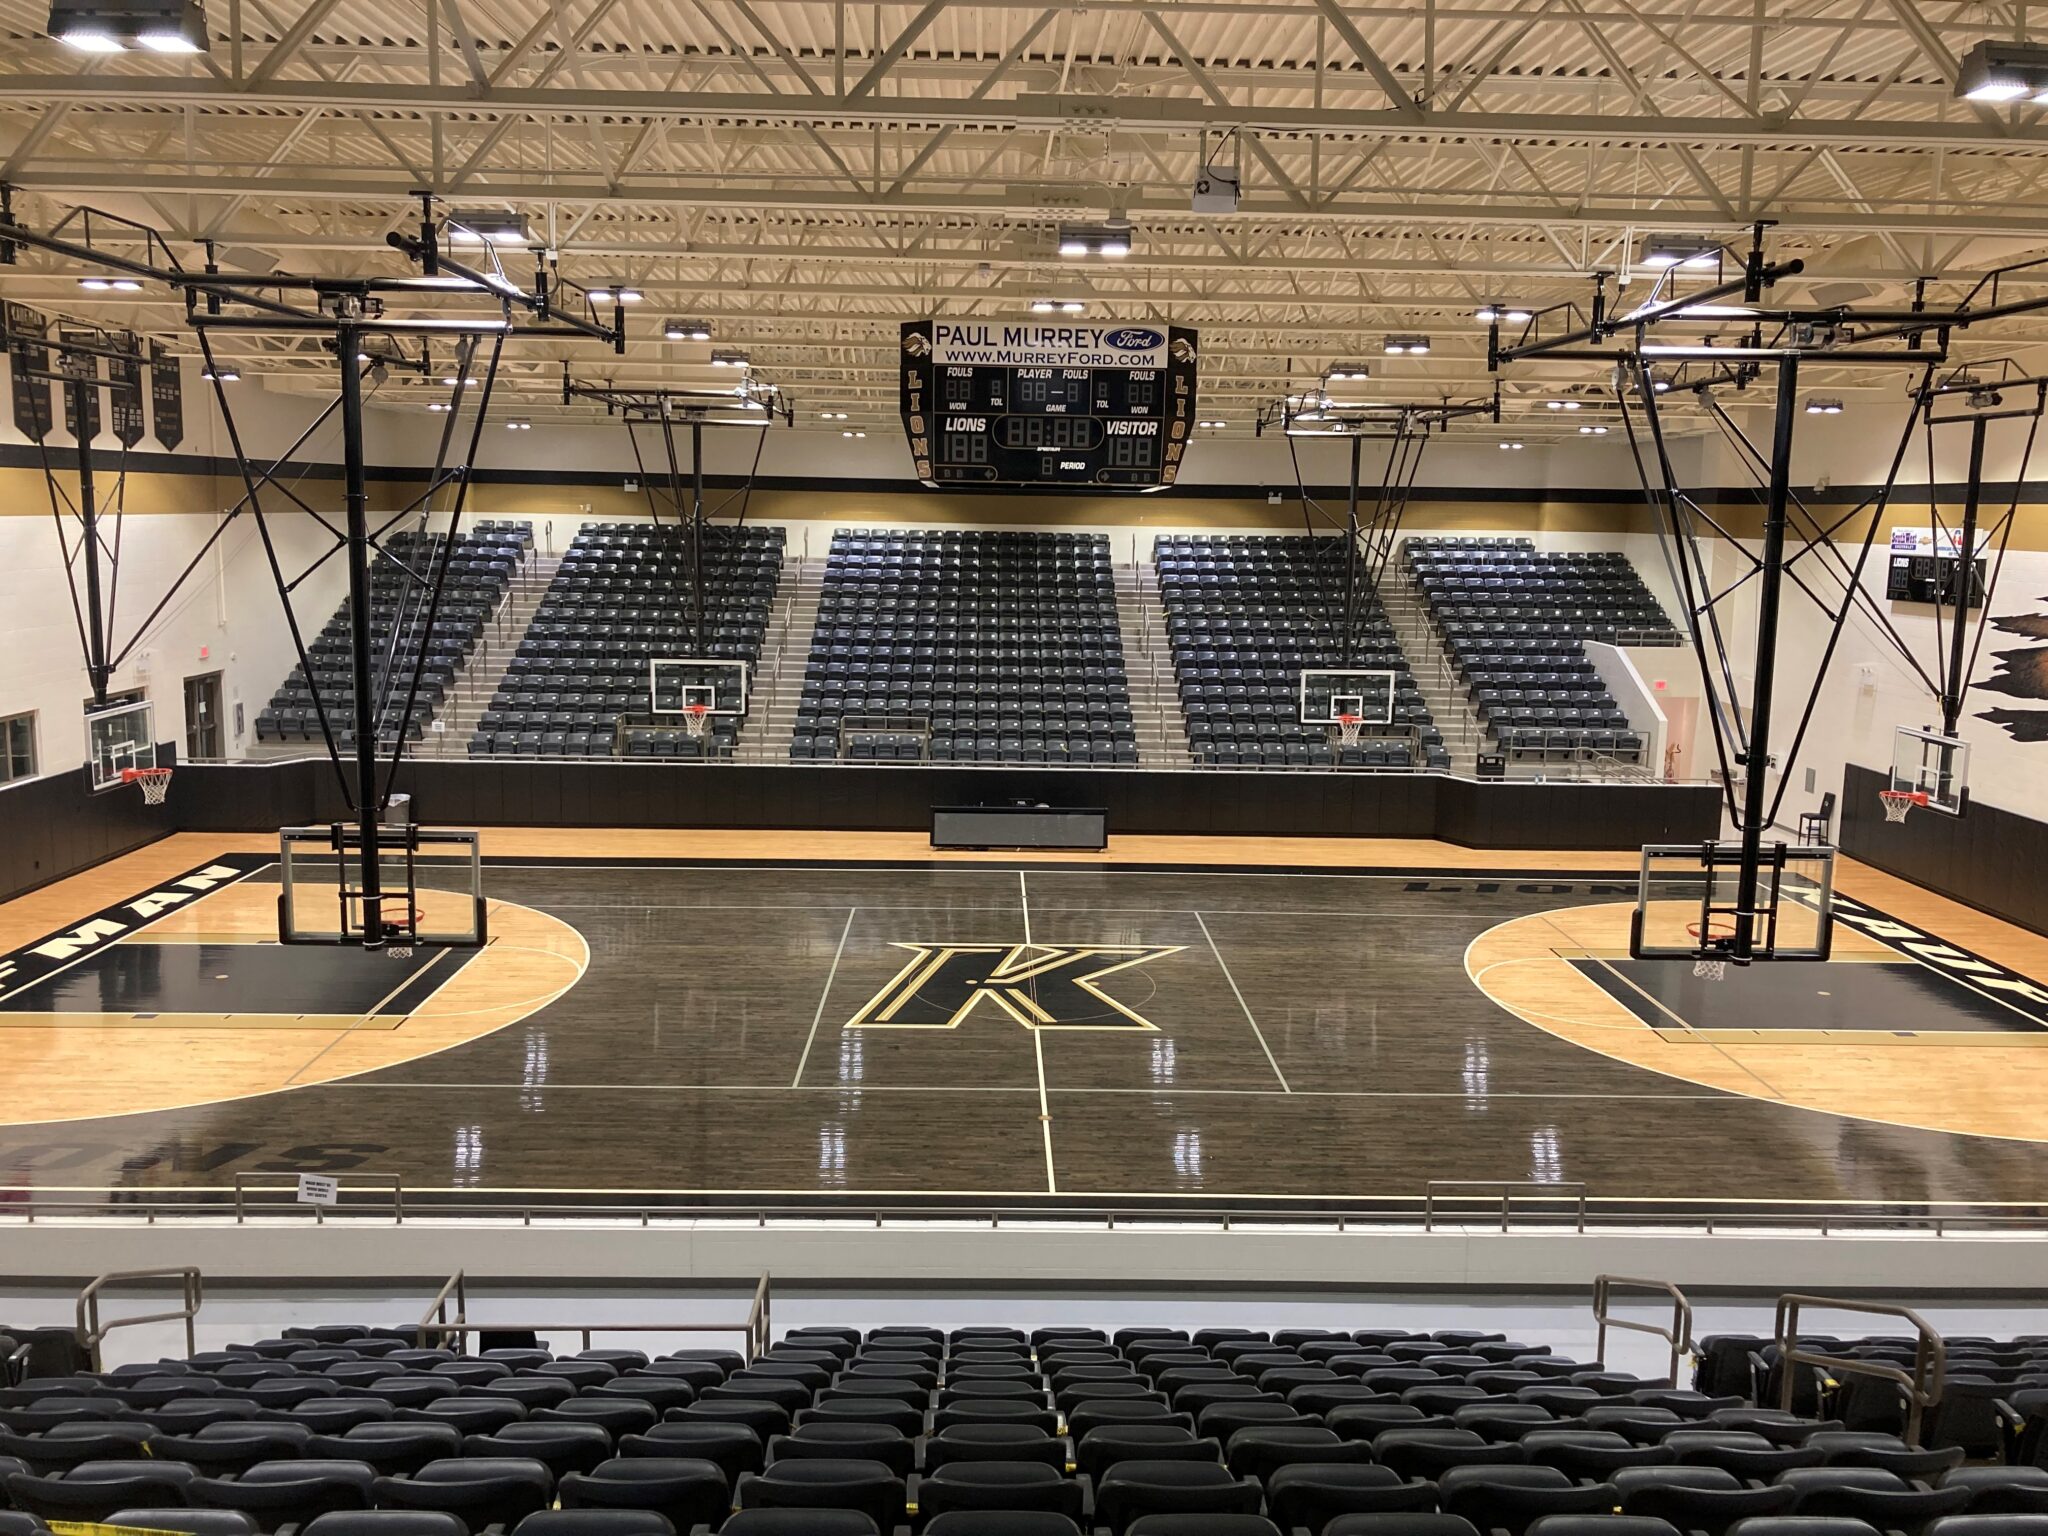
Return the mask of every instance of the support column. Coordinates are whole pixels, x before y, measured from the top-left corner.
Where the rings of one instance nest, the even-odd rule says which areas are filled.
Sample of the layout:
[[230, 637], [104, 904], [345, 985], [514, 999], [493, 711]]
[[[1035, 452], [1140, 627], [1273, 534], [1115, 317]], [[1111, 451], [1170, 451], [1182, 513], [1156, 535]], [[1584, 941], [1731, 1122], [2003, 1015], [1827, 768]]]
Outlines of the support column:
[[110, 675], [103, 608], [96, 486], [91, 458], [92, 446], [87, 430], [93, 385], [77, 380], [66, 381], [74, 420], [78, 424], [76, 456], [85, 571], [87, 664], [94, 705], [101, 708], [107, 703], [107, 687]]
[[[336, 352], [340, 375], [340, 415], [344, 447], [346, 532], [353, 689], [351, 718], [355, 737], [357, 819], [361, 845], [361, 901], [365, 948], [383, 948], [381, 872], [378, 844], [380, 809], [376, 780], [377, 740], [375, 701], [372, 696], [368, 515], [358, 331], [346, 323], [337, 329]], [[347, 875], [345, 855], [341, 861], [343, 878]]]
[[703, 562], [704, 508], [703, 425], [701, 417], [692, 415], [691, 430], [693, 491], [691, 514], [691, 550], [693, 597], [693, 652], [699, 656], [705, 655], [707, 646]]
[[1758, 931], [1757, 913], [1761, 854], [1766, 814], [1770, 732], [1782, 587], [1791, 459], [1797, 408], [1798, 354], [1789, 352], [1780, 359], [1761, 563], [1751, 727], [1745, 759], [1745, 802], [1736, 903], [1734, 955], [1745, 960], [1751, 956]]
[[1340, 653], [1343, 665], [1348, 668], [1356, 661], [1354, 650], [1359, 557], [1357, 545], [1358, 525], [1358, 506], [1361, 470], [1362, 438], [1354, 433], [1351, 438], [1347, 512], [1342, 631]]
[[[1981, 502], [1987, 423], [1981, 415], [1972, 419], [1971, 443], [1956, 574], [1955, 606], [1950, 637], [1949, 657], [1942, 688], [1943, 733], [1956, 737], [1967, 684], [1967, 624], [1973, 581], [1974, 555]], [[1947, 795], [1953, 765], [1946, 760], [1949, 754], [1944, 748], [1940, 789]], [[1938, 616], [1940, 551], [1935, 551]]]

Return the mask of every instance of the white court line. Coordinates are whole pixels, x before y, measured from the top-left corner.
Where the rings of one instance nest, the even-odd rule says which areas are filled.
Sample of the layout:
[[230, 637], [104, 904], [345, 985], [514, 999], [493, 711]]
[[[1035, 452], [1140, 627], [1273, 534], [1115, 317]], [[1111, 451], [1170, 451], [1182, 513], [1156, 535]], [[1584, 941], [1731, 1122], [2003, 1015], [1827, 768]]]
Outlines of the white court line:
[[798, 1087], [823, 1016], [843, 953], [847, 943], [857, 907], [849, 907], [845, 925], [823, 987], [811, 1028], [791, 1082], [790, 1088]]
[[[1047, 1193], [1057, 1193], [1056, 1171], [1043, 1051], [1043, 1031], [1034, 1027], [1030, 1031], [1033, 1043], [1039, 1105], [1039, 1118], [1045, 1157]], [[1020, 867], [1017, 871], [1025, 945], [1031, 945], [1030, 902], [1025, 871]]]
[[1282, 1087], [1283, 1092], [1293, 1092], [1278, 1064], [1251, 1010], [1221, 954], [1201, 912], [1194, 913], [1217, 962]]

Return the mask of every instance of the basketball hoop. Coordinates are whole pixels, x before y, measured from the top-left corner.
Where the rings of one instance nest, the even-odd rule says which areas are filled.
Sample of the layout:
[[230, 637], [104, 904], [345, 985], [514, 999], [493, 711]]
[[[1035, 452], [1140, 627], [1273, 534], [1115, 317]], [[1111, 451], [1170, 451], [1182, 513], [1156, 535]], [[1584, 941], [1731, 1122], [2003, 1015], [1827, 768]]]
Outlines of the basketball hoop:
[[1930, 797], [1926, 792], [1891, 789], [1879, 790], [1879, 796], [1887, 823], [1904, 823], [1913, 808], [1928, 806]]
[[120, 773], [123, 784], [137, 784], [140, 788], [146, 806], [162, 806], [165, 802], [173, 771], [169, 767], [126, 768]]
[[1691, 974], [1697, 979], [1717, 982], [1725, 980], [1728, 961], [1725, 955], [1708, 952], [1733, 940], [1734, 933], [1733, 927], [1721, 927], [1711, 919], [1704, 933], [1700, 923], [1687, 923], [1687, 932], [1700, 946], [1700, 952], [1695, 954]]
[[1361, 716], [1347, 713], [1336, 716], [1341, 748], [1349, 749], [1358, 745], [1364, 720]]
[[692, 739], [702, 739], [706, 733], [710, 716], [710, 706], [702, 703], [693, 703], [685, 706], [683, 713], [685, 726], [688, 736]]

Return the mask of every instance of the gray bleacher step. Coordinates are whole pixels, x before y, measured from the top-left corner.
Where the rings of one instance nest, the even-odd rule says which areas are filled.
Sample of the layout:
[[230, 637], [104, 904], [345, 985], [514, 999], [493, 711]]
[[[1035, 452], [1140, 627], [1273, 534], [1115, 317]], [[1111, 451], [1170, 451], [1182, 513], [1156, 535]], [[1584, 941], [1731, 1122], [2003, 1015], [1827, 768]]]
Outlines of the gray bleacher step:
[[503, 680], [561, 562], [562, 556], [534, 554], [513, 580], [507, 601], [495, 618], [486, 624], [485, 635], [468, 663], [459, 670], [442, 712], [427, 725], [425, 740], [413, 748], [420, 756], [466, 758], [470, 741]]
[[1390, 561], [1381, 581], [1378, 595], [1434, 723], [1441, 730], [1453, 773], [1469, 775], [1475, 772], [1477, 752], [1491, 747], [1485, 729], [1460, 682], [1412, 584], [1396, 562]]
[[1142, 768], [1186, 768], [1191, 762], [1184, 717], [1181, 710], [1164, 613], [1158, 602], [1156, 571], [1149, 559], [1135, 560], [1116, 566], [1116, 600], [1133, 718]]

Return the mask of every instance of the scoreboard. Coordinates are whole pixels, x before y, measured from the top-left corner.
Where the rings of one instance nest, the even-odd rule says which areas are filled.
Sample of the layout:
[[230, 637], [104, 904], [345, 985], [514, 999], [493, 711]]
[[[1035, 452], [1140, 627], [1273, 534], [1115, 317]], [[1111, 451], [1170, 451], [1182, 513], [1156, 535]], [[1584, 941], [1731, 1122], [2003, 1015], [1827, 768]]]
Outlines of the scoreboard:
[[[1955, 529], [1894, 529], [1891, 534], [1886, 592], [1887, 600], [1955, 606], [1962, 583], [1961, 535]], [[1972, 608], [1982, 607], [1985, 601], [1986, 553], [1991, 535], [1980, 529], [1973, 558], [1969, 562], [1967, 605]]]
[[1185, 328], [1118, 324], [1045, 324], [991, 320], [929, 320], [903, 324], [901, 409], [918, 478], [928, 486], [950, 488], [1005, 485], [1074, 485], [1106, 490], [1149, 491], [1174, 483], [1194, 421], [1197, 353], [1195, 331]]

